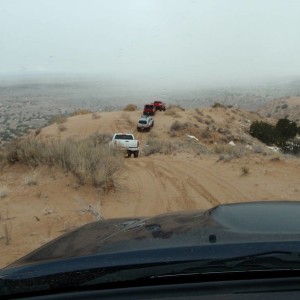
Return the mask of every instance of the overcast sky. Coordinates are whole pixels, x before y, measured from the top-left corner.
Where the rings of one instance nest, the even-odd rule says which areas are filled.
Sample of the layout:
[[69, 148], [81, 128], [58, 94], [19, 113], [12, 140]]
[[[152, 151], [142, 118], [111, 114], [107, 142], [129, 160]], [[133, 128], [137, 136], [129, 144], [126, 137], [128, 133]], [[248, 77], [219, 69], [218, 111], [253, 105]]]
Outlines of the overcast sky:
[[142, 78], [178, 84], [179, 82], [242, 81], [300, 75], [300, 0], [156, 0], [0, 0], [0, 74], [54, 74], [58, 73], [75, 74], [95, 74], [115, 78]]

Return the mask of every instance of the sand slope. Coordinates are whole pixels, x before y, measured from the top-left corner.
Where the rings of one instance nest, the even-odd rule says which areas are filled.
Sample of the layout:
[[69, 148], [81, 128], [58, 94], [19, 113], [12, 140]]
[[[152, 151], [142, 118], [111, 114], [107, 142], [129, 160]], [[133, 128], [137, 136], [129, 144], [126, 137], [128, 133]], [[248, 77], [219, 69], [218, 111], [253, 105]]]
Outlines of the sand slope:
[[[241, 157], [227, 161], [220, 159], [220, 154], [205, 154], [188, 151], [175, 152], [168, 155], [159, 154], [144, 156], [141, 150], [141, 157], [125, 159], [125, 166], [117, 173], [118, 185], [117, 190], [108, 194], [98, 193], [96, 189], [89, 185], [79, 185], [73, 175], [56, 168], [40, 167], [34, 170], [21, 165], [6, 166], [0, 173], [0, 185], [7, 188], [7, 196], [0, 199], [1, 228], [0, 251], [0, 266], [4, 266], [55, 237], [83, 224], [101, 218], [150, 215], [172, 211], [210, 208], [221, 203], [228, 203], [245, 201], [290, 200], [300, 200], [300, 159], [274, 154], [246, 154]], [[208, 148], [213, 146], [212, 141], [219, 144], [225, 136], [218, 133], [218, 128], [227, 128], [232, 138], [244, 137], [251, 143], [251, 138], [245, 134], [252, 120], [260, 119], [258, 115], [248, 112], [218, 108], [204, 110], [200, 113], [194, 110], [184, 111], [176, 108], [172, 114], [157, 113], [153, 130], [148, 133], [136, 133], [135, 124], [141, 112], [120, 112], [100, 113], [100, 118], [94, 120], [90, 114], [70, 118], [65, 124], [66, 130], [60, 131], [57, 124], [44, 128], [38, 138], [47, 138], [55, 136], [66, 138], [71, 136], [82, 137], [96, 132], [109, 134], [119, 131], [133, 131], [141, 142], [141, 149], [145, 148], [149, 137], [179, 142], [189, 140], [186, 134], [192, 134], [199, 137], [199, 143], [207, 143]], [[170, 127], [176, 121], [193, 123], [186, 131], [178, 132], [170, 138]], [[36, 172], [38, 180], [36, 185], [24, 184], [24, 178]], [[200, 138], [207, 127], [214, 128], [209, 137]], [[10, 241], [6, 246], [7, 233], [9, 233]]]

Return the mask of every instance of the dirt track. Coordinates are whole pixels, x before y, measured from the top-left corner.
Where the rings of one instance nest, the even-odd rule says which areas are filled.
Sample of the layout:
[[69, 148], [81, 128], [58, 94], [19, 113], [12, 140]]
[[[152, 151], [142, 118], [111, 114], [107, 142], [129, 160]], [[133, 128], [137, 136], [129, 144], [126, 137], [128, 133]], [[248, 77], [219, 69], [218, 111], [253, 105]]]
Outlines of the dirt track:
[[[141, 157], [125, 159], [125, 166], [117, 175], [119, 185], [115, 192], [104, 195], [99, 193], [90, 185], [78, 185], [76, 177], [57, 168], [38, 167], [38, 183], [34, 185], [24, 185], [24, 177], [31, 174], [34, 170], [21, 165], [8, 166], [0, 172], [0, 186], [6, 186], [9, 191], [7, 197], [0, 199], [0, 215], [4, 220], [0, 236], [0, 267], [4, 266], [59, 235], [76, 227], [95, 220], [95, 211], [105, 218], [153, 215], [172, 211], [210, 208], [220, 203], [266, 200], [300, 200], [300, 160], [296, 158], [272, 155], [250, 154], [229, 161], [219, 160], [219, 155], [206, 154], [176, 153], [169, 155], [158, 154], [144, 157], [141, 150]], [[139, 112], [126, 113], [122, 112], [103, 113], [100, 118], [95, 120], [89, 115], [77, 116], [69, 119], [66, 125], [67, 131], [59, 132], [56, 124], [43, 129], [42, 136], [84, 136], [96, 132], [106, 133], [127, 131], [135, 133], [141, 144], [142, 150], [150, 135], [163, 139], [170, 138], [169, 130], [172, 123], [179, 118], [182, 123], [195, 117], [195, 112], [178, 112], [175, 117], [161, 114], [155, 115], [155, 125], [150, 133], [140, 133], [135, 130], [135, 123], [140, 114]], [[224, 112], [216, 110], [213, 116], [217, 126], [222, 126]], [[5, 245], [4, 223], [8, 226], [11, 238], [9, 245]], [[242, 173], [243, 168], [248, 170], [246, 174]]]
[[[300, 199], [300, 192], [297, 188], [299, 178], [297, 174], [297, 165], [292, 165], [287, 162], [281, 162], [263, 161], [258, 157], [247, 158], [227, 163], [219, 162], [217, 156], [196, 156], [184, 154], [170, 156], [157, 156], [141, 157], [137, 159], [127, 159], [126, 164], [126, 171], [121, 175], [123, 189], [115, 194], [107, 196], [103, 203], [103, 213], [110, 215], [149, 215], [170, 211], [208, 208], [223, 203], [264, 200], [295, 199]], [[249, 166], [249, 175], [242, 176], [241, 166]], [[295, 177], [293, 178], [285, 178], [286, 167]], [[284, 168], [278, 171], [279, 164]], [[287, 192], [287, 185], [291, 186]], [[113, 204], [117, 201], [118, 205]]]

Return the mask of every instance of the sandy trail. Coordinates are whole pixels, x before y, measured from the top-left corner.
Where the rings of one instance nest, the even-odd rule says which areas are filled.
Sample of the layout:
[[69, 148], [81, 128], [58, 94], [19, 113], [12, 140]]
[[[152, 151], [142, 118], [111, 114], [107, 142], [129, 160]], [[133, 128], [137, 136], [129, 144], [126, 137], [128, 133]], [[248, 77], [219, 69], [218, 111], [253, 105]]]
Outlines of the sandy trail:
[[[194, 129], [200, 126], [197, 118], [204, 118], [199, 112], [179, 110], [173, 115], [159, 113], [154, 116], [155, 124], [150, 132], [137, 132], [135, 125], [141, 112], [119, 112], [101, 113], [99, 119], [93, 119], [91, 115], [76, 116], [68, 119], [65, 125], [67, 130], [59, 132], [57, 123], [42, 129], [41, 137], [82, 137], [95, 133], [111, 134], [115, 132], [132, 132], [140, 142], [141, 152], [139, 158], [125, 158], [125, 165], [116, 176], [118, 184], [116, 191], [108, 194], [98, 193], [96, 189], [88, 184], [80, 185], [74, 175], [65, 172], [58, 168], [39, 167], [35, 170], [21, 165], [8, 166], [0, 171], [0, 186], [8, 187], [8, 195], [0, 200], [0, 215], [1, 219], [0, 238], [0, 267], [4, 266], [54, 238], [81, 225], [95, 220], [95, 215], [87, 208], [90, 206], [106, 218], [141, 216], [149, 216], [174, 211], [210, 208], [221, 203], [228, 203], [264, 200], [300, 200], [300, 162], [299, 158], [251, 153], [228, 161], [220, 160], [219, 154], [196, 154], [179, 152], [168, 155], [157, 154], [149, 156], [143, 156], [143, 149], [149, 138], [170, 139], [170, 127], [177, 119], [181, 122], [196, 120]], [[210, 109], [203, 112], [207, 121], [211, 122], [207, 115], [212, 114], [216, 126], [221, 127], [232, 118], [237, 118], [236, 111], [229, 112], [217, 109], [213, 111]], [[24, 177], [32, 175], [33, 171], [38, 173], [38, 183], [34, 185], [24, 185]], [[8, 246], [5, 239], [5, 225], [9, 229], [11, 239]], [[183, 141], [187, 136], [183, 135], [171, 140], [176, 143]], [[232, 132], [239, 132], [241, 128], [234, 121]], [[243, 175], [242, 169], [248, 169], [247, 173]], [[241, 117], [247, 126], [248, 122], [245, 118]], [[225, 115], [229, 120], [223, 121]]]
[[[297, 169], [300, 165], [287, 162], [280, 163], [285, 167], [279, 172], [272, 172], [272, 168], [278, 169], [275, 162], [269, 161], [262, 163], [260, 158], [249, 158], [228, 163], [218, 162], [218, 156], [196, 156], [185, 154], [170, 156], [161, 156], [141, 157], [137, 159], [126, 159], [126, 171], [122, 173], [121, 178], [122, 189], [114, 194], [104, 197], [102, 208], [104, 215], [129, 216], [136, 215], [153, 215], [159, 213], [179, 210], [202, 209], [210, 208], [221, 203], [243, 202], [248, 201], [290, 199], [296, 200], [300, 195], [298, 187], [299, 177]], [[240, 169], [246, 164], [250, 170], [249, 175], [243, 176]], [[290, 174], [295, 174], [294, 178], [286, 178], [284, 168], [289, 168]], [[289, 194], [285, 191], [289, 185]]]

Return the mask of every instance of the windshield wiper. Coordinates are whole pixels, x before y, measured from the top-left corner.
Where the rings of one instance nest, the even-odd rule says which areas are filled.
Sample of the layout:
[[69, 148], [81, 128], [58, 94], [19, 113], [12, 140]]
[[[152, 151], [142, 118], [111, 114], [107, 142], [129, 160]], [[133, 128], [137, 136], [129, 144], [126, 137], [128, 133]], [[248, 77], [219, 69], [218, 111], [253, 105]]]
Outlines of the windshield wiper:
[[243, 256], [230, 259], [213, 260], [195, 261], [176, 265], [178, 271], [152, 276], [154, 278], [172, 276], [181, 276], [200, 274], [224, 273], [231, 272], [239, 272], [262, 271], [270, 271], [287, 270], [300, 271], [300, 254], [286, 251], [276, 251], [274, 252], [266, 252]]
[[300, 271], [300, 254], [286, 251], [277, 251], [275, 252], [265, 252], [228, 259], [213, 259], [197, 260], [181, 262], [176, 262], [127, 267], [114, 272], [109, 272], [100, 277], [94, 279], [90, 281], [86, 281], [83, 285], [94, 285], [111, 282], [117, 282], [130, 281], [144, 279], [154, 279], [168, 277], [204, 275], [219, 273], [246, 272], [255, 271], [268, 271], [289, 270]]
[[0, 295], [20, 293], [46, 292], [55, 292], [63, 290], [84, 290], [92, 288], [105, 288], [105, 286], [111, 286], [134, 285], [142, 283], [151, 285], [164, 280], [176, 279], [181, 280], [188, 277], [192, 277], [197, 281], [197, 276], [201, 276], [201, 280], [218, 274], [223, 276], [232, 273], [239, 272], [244, 274], [252, 272], [264, 272], [293, 271], [300, 272], [300, 256], [299, 252], [278, 251], [257, 253], [231, 258], [207, 259], [184, 261], [161, 262], [110, 267], [86, 269], [28, 278], [21, 278], [17, 276], [3, 276], [0, 280]]

